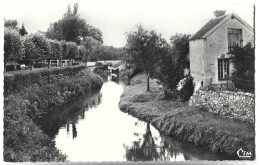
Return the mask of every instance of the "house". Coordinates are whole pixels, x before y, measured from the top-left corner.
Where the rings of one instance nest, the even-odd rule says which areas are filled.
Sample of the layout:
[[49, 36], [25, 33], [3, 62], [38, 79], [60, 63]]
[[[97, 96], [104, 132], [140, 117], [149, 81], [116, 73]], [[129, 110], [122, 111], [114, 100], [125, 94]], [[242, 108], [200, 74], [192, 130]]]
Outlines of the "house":
[[190, 73], [194, 80], [196, 84], [200, 86], [212, 84], [222, 84], [226, 83], [229, 79], [232, 72], [232, 64], [230, 61], [230, 51], [236, 46], [243, 46], [250, 42], [253, 44], [254, 40], [254, 31], [252, 27], [243, 20], [237, 15], [233, 13], [226, 15], [224, 10], [218, 10], [214, 12], [215, 17], [213, 18], [207, 23], [199, 30], [193, 35], [189, 39]]

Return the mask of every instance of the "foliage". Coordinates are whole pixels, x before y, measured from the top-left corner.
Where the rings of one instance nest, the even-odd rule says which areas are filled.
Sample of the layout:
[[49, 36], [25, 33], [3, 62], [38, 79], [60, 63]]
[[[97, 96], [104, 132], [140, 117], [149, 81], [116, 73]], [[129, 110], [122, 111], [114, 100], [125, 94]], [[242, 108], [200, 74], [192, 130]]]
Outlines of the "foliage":
[[66, 57], [63, 58], [73, 59], [78, 57], [79, 52], [77, 44], [73, 42], [68, 42], [68, 53]]
[[69, 51], [69, 47], [68, 44], [65, 40], [61, 40], [63, 41], [60, 41], [62, 48], [62, 57], [67, 57]]
[[4, 77], [4, 93], [5, 95], [20, 91], [21, 90], [26, 87], [29, 87], [35, 85], [40, 86], [48, 84], [57, 82], [58, 81], [65, 81], [67, 80], [67, 76], [73, 76], [80, 72], [82, 70], [86, 68], [87, 67], [82, 65], [80, 66], [75, 66], [63, 68], [54, 68], [47, 70], [38, 70], [40, 71], [35, 70], [34, 72], [27, 71], [29, 72], [23, 72], [15, 74], [5, 74]]
[[[67, 68], [61, 70], [60, 74], [65, 73], [70, 75], [69, 80], [62, 80], [59, 78], [51, 84], [40, 86], [36, 86], [30, 85], [21, 92], [16, 94], [5, 97], [4, 110], [4, 160], [13, 162], [14, 161], [24, 162], [25, 161], [65, 161], [65, 156], [60, 153], [60, 151], [55, 148], [55, 144], [48, 136], [44, 134], [34, 122], [38, 117], [49, 112], [51, 110], [50, 106], [61, 104], [70, 99], [96, 88], [100, 88], [102, 84], [102, 79], [98, 76], [90, 72], [86, 72], [78, 67], [73, 67], [76, 69], [81, 69], [77, 72]], [[34, 81], [36, 82], [41, 80], [39, 79]], [[41, 79], [45, 77], [37, 77]], [[52, 71], [57, 73], [57, 70]], [[62, 75], [61, 77], [67, 77]]]
[[25, 28], [23, 23], [22, 26], [19, 30], [20, 35], [23, 36], [27, 34], [28, 34], [28, 33]]
[[86, 36], [91, 36], [101, 42], [103, 42], [102, 38], [102, 34], [100, 30], [91, 26], [87, 24], [85, 20], [80, 18], [78, 12], [78, 5], [77, 3], [74, 4], [73, 13], [69, 4], [66, 12], [63, 16], [63, 18], [52, 24], [50, 26], [46, 34], [48, 38], [50, 38], [60, 40], [64, 40], [72, 42], [80, 43], [81, 38], [83, 38]]
[[101, 47], [102, 44], [103, 43], [91, 37], [87, 36], [86, 37], [85, 36], [81, 42], [81, 45], [84, 46], [85, 50], [86, 48], [87, 57], [89, 58], [83, 60], [86, 61], [97, 61], [97, 59], [94, 52]]
[[234, 67], [234, 70], [231, 77], [232, 81], [237, 88], [247, 90], [254, 91], [254, 86], [255, 86], [254, 82], [255, 78], [254, 79], [255, 69], [255, 57], [254, 48], [251, 44], [251, 43], [246, 44], [243, 48], [237, 47], [231, 52], [232, 56], [231, 57], [231, 61]]
[[56, 40], [51, 40], [50, 38], [48, 41], [50, 45], [50, 55], [51, 59], [56, 60], [60, 59], [62, 55], [62, 46], [60, 42]]
[[84, 46], [78, 46], [78, 53], [79, 51], [77, 59], [78, 58], [79, 60], [83, 60], [81, 59], [85, 58], [86, 52], [86, 48], [85, 50]]
[[150, 31], [150, 32], [146, 30], [140, 25], [138, 27], [137, 25], [137, 30], [133, 32], [130, 32], [127, 36], [127, 40], [126, 49], [127, 53], [131, 56], [132, 62], [141, 67], [145, 72], [147, 76], [147, 89], [149, 92], [149, 78], [152, 77], [155, 70], [155, 65], [158, 60], [159, 56], [160, 53], [163, 48], [167, 44], [165, 40], [161, 38], [161, 35], [159, 35], [154, 31]]
[[24, 54], [23, 61], [32, 68], [33, 63], [37, 61], [40, 57], [36, 50], [35, 45], [32, 41], [32, 37], [30, 36], [24, 36], [22, 39], [23, 44], [23, 48]]
[[123, 58], [124, 52], [122, 50], [124, 49], [119, 48], [115, 48], [111, 46], [101, 46], [96, 49], [95, 50], [93, 53], [91, 58], [95, 60], [119, 60]]
[[18, 60], [21, 59], [22, 55], [22, 42], [19, 34], [16, 30], [9, 28], [5, 28], [4, 31], [4, 61], [6, 65], [6, 62], [13, 62]]
[[36, 53], [38, 55], [34, 55], [38, 57], [36, 62], [41, 61], [48, 59], [50, 56], [50, 45], [48, 41], [45, 36], [39, 33], [35, 33], [35, 34], [30, 35], [31, 40], [34, 44], [35, 45]]
[[195, 87], [193, 80], [194, 79], [190, 76], [189, 76], [187, 77], [186, 77], [179, 82], [177, 90], [179, 91], [179, 96], [182, 101], [188, 101], [193, 94], [194, 90], [194, 85]]
[[184, 69], [185, 67], [189, 68], [189, 65], [185, 64], [188, 62], [189, 46], [189, 40], [188, 40], [191, 35], [187, 34], [178, 34], [178, 33], [170, 37], [173, 53], [173, 59], [176, 72], [177, 75], [179, 79], [182, 79], [184, 76]]
[[172, 46], [165, 46], [163, 50], [165, 51], [161, 51], [160, 57], [156, 65], [157, 70], [156, 68], [155, 76], [166, 89], [167, 90], [175, 90], [178, 83], [183, 77], [184, 79], [184, 67], [190, 67], [186, 65], [188, 61], [189, 46], [188, 37], [189, 39], [190, 35], [182, 34], [176, 34], [170, 38]]
[[17, 28], [18, 24], [17, 20], [11, 19], [9, 20], [4, 20], [4, 27], [13, 29], [18, 30], [18, 26]]

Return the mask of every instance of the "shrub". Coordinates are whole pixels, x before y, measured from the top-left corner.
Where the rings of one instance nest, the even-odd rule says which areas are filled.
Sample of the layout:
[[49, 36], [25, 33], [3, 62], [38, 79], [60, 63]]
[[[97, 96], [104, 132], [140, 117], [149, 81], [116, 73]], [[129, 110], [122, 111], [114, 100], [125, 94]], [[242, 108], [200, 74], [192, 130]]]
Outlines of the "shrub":
[[17, 92], [26, 87], [33, 86], [31, 85], [36, 85], [40, 86], [48, 84], [57, 82], [58, 81], [66, 81], [67, 76], [75, 76], [77, 73], [86, 68], [86, 66], [85, 65], [81, 65], [79, 66], [70, 67], [59, 69], [61, 68], [57, 68], [49, 70], [43, 70], [31, 72], [27, 72], [14, 74], [5, 74], [4, 77], [4, 91], [5, 95], [10, 93]]
[[181, 100], [184, 101], [188, 101], [191, 96], [192, 96], [194, 91], [194, 87], [193, 78], [190, 76], [187, 77], [181, 80], [179, 84], [178, 85], [179, 95]]

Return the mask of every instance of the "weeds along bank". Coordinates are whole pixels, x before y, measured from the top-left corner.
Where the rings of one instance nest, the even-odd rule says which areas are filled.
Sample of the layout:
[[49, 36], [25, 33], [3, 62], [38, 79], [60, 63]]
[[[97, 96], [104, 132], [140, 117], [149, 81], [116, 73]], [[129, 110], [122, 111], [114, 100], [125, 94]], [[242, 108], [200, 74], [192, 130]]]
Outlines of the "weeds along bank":
[[59, 69], [46, 70], [5, 75], [4, 80], [5, 84], [4, 89], [5, 89], [4, 108], [4, 161], [65, 161], [66, 157], [56, 149], [55, 145], [47, 135], [43, 134], [42, 130], [34, 122], [41, 116], [47, 114], [52, 106], [58, 105], [62, 104], [83, 94], [102, 87], [103, 81], [101, 77], [91, 72], [86, 71], [86, 66], [77, 66]]
[[249, 123], [238, 121], [215, 114], [208, 111], [208, 109], [202, 106], [189, 106], [187, 102], [182, 102], [170, 100], [157, 99], [160, 97], [160, 91], [155, 80], [150, 80], [151, 92], [146, 92], [146, 85], [145, 76], [140, 74], [131, 79], [131, 85], [127, 87], [121, 97], [119, 105], [121, 110], [134, 116], [142, 120], [148, 121], [162, 133], [169, 136], [173, 136], [183, 141], [189, 142], [215, 152], [219, 152], [227, 154], [231, 156], [237, 157], [237, 151], [241, 148], [245, 151], [254, 153], [255, 149], [255, 138], [254, 126]]

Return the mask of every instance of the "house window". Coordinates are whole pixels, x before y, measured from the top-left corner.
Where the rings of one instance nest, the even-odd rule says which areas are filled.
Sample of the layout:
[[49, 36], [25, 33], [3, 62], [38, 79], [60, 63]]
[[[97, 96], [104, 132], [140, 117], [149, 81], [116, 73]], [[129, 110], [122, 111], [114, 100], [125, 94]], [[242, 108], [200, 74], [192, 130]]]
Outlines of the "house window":
[[218, 80], [228, 80], [229, 78], [229, 59], [225, 58], [226, 59], [218, 59]]
[[237, 46], [242, 47], [243, 45], [242, 33], [242, 29], [233, 29], [229, 28], [228, 31], [228, 51], [231, 52], [234, 48], [235, 47]]

